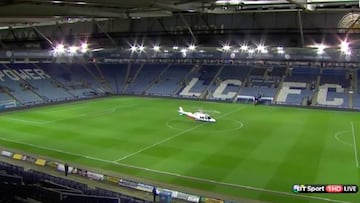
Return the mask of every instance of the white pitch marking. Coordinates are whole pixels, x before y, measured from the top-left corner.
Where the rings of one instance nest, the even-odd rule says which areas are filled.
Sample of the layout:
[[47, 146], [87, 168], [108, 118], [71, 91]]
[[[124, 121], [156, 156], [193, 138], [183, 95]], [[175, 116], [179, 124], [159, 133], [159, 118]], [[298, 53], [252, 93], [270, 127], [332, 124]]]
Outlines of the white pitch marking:
[[44, 110], [46, 111], [39, 110], [40, 113], [44, 113], [45, 114], [57, 112], [66, 111], [70, 111], [80, 109], [84, 109], [89, 108], [89, 107], [82, 105], [78, 106], [76, 106], [72, 108], [66, 108], [60, 107], [50, 110]]
[[358, 159], [357, 148], [355, 134], [354, 125], [352, 120], [351, 122], [352, 134], [353, 138], [354, 146], [353, 144], [354, 150], [356, 163], [356, 167], [359, 168], [359, 163]]
[[[124, 156], [118, 159], [114, 160], [114, 162], [122, 161], [123, 160], [133, 156], [142, 152], [146, 150], [154, 147], [168, 141], [173, 139], [186, 133], [198, 128], [208, 123], [203, 122], [205, 123], [200, 124], [186, 130], [180, 132], [176, 134], [165, 139], [155, 143], [147, 146], [139, 150]], [[243, 108], [240, 108], [233, 111], [227, 113], [217, 118], [221, 118], [226, 116], [237, 111], [241, 110]]]
[[41, 124], [43, 123], [38, 121], [26, 120], [17, 118], [5, 117], [1, 117], [6, 120], [10, 120], [14, 121], [27, 123], [34, 124]]
[[82, 114], [77, 114], [79, 115], [69, 117], [56, 119], [45, 121], [37, 121], [27, 120], [15, 118], [7, 117], [3, 117], [4, 119], [18, 121], [31, 124], [38, 125], [42, 125], [56, 122], [66, 120], [84, 117], [90, 116], [93, 117], [95, 113], [96, 114], [95, 116], [114, 113], [116, 110], [124, 108], [136, 106], [136, 104], [132, 104], [128, 105], [122, 105], [109, 109], [107, 109], [103, 111], [98, 111], [90, 112]]
[[33, 144], [17, 141], [10, 139], [4, 138], [0, 138], [2, 140], [9, 142], [15, 143], [47, 150], [61, 153], [84, 158], [98, 161], [106, 163], [109, 163], [121, 166], [140, 170], [166, 175], [172, 176], [199, 181], [204, 182], [227, 186], [232, 187], [250, 190], [271, 193], [279, 195], [296, 197], [300, 198], [320, 200], [329, 202], [340, 203], [352, 203], [349, 202], [327, 198], [297, 194], [286, 192], [272, 190], [244, 185], [237, 184], [218, 181], [190, 176], [183, 175], [164, 171], [156, 170], [144, 167], [121, 163], [115, 162], [108, 160], [93, 157], [65, 151], [52, 148], [45, 147]]
[[351, 146], [352, 148], [353, 144], [349, 143], [348, 143], [340, 139], [339, 136], [343, 134], [350, 133], [350, 130], [344, 130], [346, 131], [341, 131], [337, 132], [334, 136], [337, 141], [345, 145]]

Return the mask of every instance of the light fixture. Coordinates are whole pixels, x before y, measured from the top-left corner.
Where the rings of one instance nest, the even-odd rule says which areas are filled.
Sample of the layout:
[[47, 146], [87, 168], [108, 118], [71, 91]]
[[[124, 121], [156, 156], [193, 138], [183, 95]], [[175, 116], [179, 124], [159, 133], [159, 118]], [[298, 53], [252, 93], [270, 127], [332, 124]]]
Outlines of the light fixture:
[[325, 52], [326, 45], [322, 44], [319, 44], [315, 47], [317, 47], [317, 54], [320, 55], [324, 54]]
[[265, 46], [263, 44], [259, 44], [257, 47], [257, 51], [262, 52], [260, 53], [265, 53], [266, 51]]
[[254, 49], [248, 49], [248, 53], [252, 54], [256, 51]]
[[141, 44], [138, 48], [140, 52], [143, 52], [145, 49], [146, 48], [142, 45]]
[[86, 43], [82, 43], [80, 47], [81, 47], [80, 51], [83, 53], [86, 53], [88, 50], [88, 44]]
[[284, 54], [285, 52], [283, 47], [277, 47], [277, 53], [280, 54]]
[[227, 44], [225, 45], [223, 45], [222, 49], [227, 52], [228, 51], [232, 48]]
[[248, 50], [248, 46], [247, 45], [243, 45], [239, 48], [243, 51], [244, 51]]
[[73, 54], [77, 52], [79, 48], [80, 47], [74, 46], [70, 46], [69, 48], [69, 52]]
[[160, 50], [160, 46], [159, 45], [155, 45], [153, 48], [154, 51], [158, 52]]
[[196, 46], [192, 44], [191, 45], [190, 44], [188, 48], [190, 51], [194, 51], [196, 48]]
[[130, 52], [134, 52], [137, 51], [137, 47], [134, 45], [132, 45], [130, 49], [132, 51]]
[[340, 45], [340, 49], [341, 53], [345, 54], [346, 55], [351, 55], [351, 50], [349, 46], [349, 43], [346, 41], [342, 41]]
[[54, 48], [54, 52], [58, 54], [64, 53], [65, 52], [65, 48], [64, 44], [59, 44]]

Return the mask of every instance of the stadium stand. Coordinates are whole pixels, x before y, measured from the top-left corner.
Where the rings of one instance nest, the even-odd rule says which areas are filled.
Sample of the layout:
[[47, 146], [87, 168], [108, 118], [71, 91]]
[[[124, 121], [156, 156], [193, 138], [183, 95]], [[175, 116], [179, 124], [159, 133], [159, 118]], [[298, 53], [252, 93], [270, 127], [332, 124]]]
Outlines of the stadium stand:
[[128, 64], [112, 64], [100, 63], [102, 64], [98, 64], [99, 69], [103, 72], [103, 80], [106, 80], [110, 85], [112, 93], [119, 94], [123, 93], [123, 90], [125, 86], [126, 78], [125, 79], [126, 76]]
[[325, 84], [338, 84], [342, 86], [344, 88], [349, 88], [350, 84], [350, 81], [348, 77], [349, 74], [347, 70], [341, 69], [323, 69], [320, 75], [321, 75], [320, 81], [320, 85]]
[[169, 64], [143, 64], [142, 68], [139, 71], [133, 78], [132, 82], [128, 85], [127, 92], [128, 94], [132, 94], [143, 95], [147, 89], [151, 84], [152, 86], [152, 82], [159, 80], [160, 74], [170, 66]]
[[181, 82], [185, 76], [189, 73], [193, 66], [191, 65], [184, 65], [172, 64], [154, 83], [146, 92], [147, 95], [169, 96], [174, 96], [174, 94], [181, 84]]
[[29, 69], [39, 69], [43, 71], [48, 77], [44, 77], [40, 79], [32, 79], [28, 80], [24, 79], [23, 82], [29, 85], [29, 87], [32, 87], [33, 92], [39, 96], [39, 97], [43, 98], [45, 102], [49, 102], [66, 100], [74, 98], [73, 97], [73, 95], [72, 95], [63, 88], [52, 78], [48, 75], [46, 73], [44, 70], [42, 70], [40, 66], [35, 64], [8, 64], [7, 66], [14, 70]]
[[222, 69], [218, 69], [222, 66], [214, 65], [202, 65], [202, 66], [193, 72], [185, 79], [185, 83], [186, 85], [183, 90], [179, 93], [180, 96], [185, 97], [200, 97], [202, 94], [211, 83], [214, 78], [221, 70]]
[[39, 95], [34, 92], [34, 87], [29, 84], [26, 80], [22, 79], [13, 72], [13, 70], [7, 65], [3, 64], [0, 68], [0, 70], [7, 73], [10, 77], [7, 79], [3, 79], [1, 82], [1, 86], [6, 88], [9, 95], [20, 103], [24, 105], [31, 105], [43, 103], [43, 98]]
[[88, 185], [71, 180], [58, 177], [47, 174], [30, 169], [31, 170], [26, 170], [22, 167], [13, 165], [5, 162], [0, 162], [0, 183], [1, 195], [0, 200], [4, 202], [16, 202], [16, 199], [31, 199], [42, 202], [69, 202], [108, 203], [118, 203], [122, 202], [131, 203], [145, 203], [149, 201], [128, 196], [123, 194], [99, 188], [90, 188]]
[[105, 92], [101, 89], [99, 89], [99, 85], [95, 78], [92, 77], [83, 64], [41, 64], [40, 67], [48, 74], [57, 81], [57, 85], [62, 88], [66, 90], [69, 94], [74, 96], [76, 98], [84, 98], [93, 97], [99, 94], [103, 94]]
[[[4, 72], [0, 82], [1, 87], [0, 98], [0, 108], [7, 108], [63, 101], [70, 101], [76, 99], [89, 98], [111, 94], [130, 94], [156, 96], [174, 96], [243, 102], [247, 102], [257, 95], [271, 99], [266, 103], [271, 103], [291, 105], [308, 105], [343, 108], [359, 108], [359, 92], [360, 86], [356, 76], [360, 73], [359, 68], [354, 75], [350, 69], [328, 68], [323, 69], [303, 66], [296, 66], [288, 68], [274, 65], [261, 68], [257, 65], [213, 65], [199, 64], [193, 65], [170, 63], [88, 63], [84, 64], [44, 63], [31, 63], [1, 64], [0, 71]], [[351, 84], [356, 84], [356, 93], [350, 96], [348, 92], [353, 89]]]

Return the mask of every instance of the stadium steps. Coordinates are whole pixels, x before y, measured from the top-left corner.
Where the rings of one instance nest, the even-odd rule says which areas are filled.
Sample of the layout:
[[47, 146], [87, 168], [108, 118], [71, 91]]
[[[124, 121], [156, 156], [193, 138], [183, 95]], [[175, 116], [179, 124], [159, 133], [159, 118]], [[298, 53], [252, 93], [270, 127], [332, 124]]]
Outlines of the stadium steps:
[[279, 83], [275, 93], [274, 98], [272, 102], [274, 105], [276, 103], [278, 95], [281, 89], [286, 76], [286, 75], [287, 74], [283, 75]]
[[249, 77], [251, 74], [253, 68], [249, 68], [251, 69], [247, 72], [247, 74], [245, 78], [243, 82], [242, 80], [243, 83], [239, 90], [240, 92], [241, 87], [247, 87], [249, 84]]
[[[94, 78], [96, 82], [102, 86], [102, 83], [101, 78], [97, 77], [86, 64], [81, 64], [82, 67]], [[112, 88], [108, 85], [105, 87], [111, 92], [112, 92], [111, 89]], [[96, 88], [90, 87], [96, 91], [100, 91], [98, 89], [100, 88]]]
[[184, 77], [179, 83], [178, 86], [174, 92], [173, 92], [172, 96], [174, 96], [178, 94], [183, 88], [185, 86], [189, 83], [187, 81], [188, 78], [191, 74], [200, 70], [201, 66], [200, 66], [197, 64], [196, 63], [193, 67]]
[[[124, 81], [123, 88], [120, 92], [122, 93], [126, 93], [125, 92], [128, 87], [128, 83], [129, 77], [131, 70], [130, 72], [131, 66], [131, 62], [128, 62], [127, 70], [126, 73]], [[119, 88], [118, 85], [117, 83], [117, 88]]]
[[[34, 88], [29, 88], [31, 89], [27, 89], [31, 91], [45, 102], [46, 100], [46, 98], [38, 93], [39, 92], [36, 92]], [[31, 87], [33, 87], [32, 85]]]
[[111, 93], [114, 93], [115, 90], [112, 89], [110, 84], [108, 80], [105, 77], [97, 63], [94, 63], [94, 65], [97, 71], [100, 76], [101, 80], [101, 82], [100, 80], [101, 84], [104, 84], [108, 90], [110, 90]]
[[317, 88], [312, 98], [312, 101], [311, 106], [316, 106], [317, 104], [317, 100], [319, 89]]
[[[74, 98], [75, 98], [75, 95], [70, 92], [65, 86], [65, 85], [56, 79], [55, 77], [51, 77], [51, 81], [52, 79], [56, 84], [60, 84], [61, 88], [63, 89], [70, 95]], [[37, 68], [43, 70], [45, 73], [46, 71], [41, 68], [38, 64], [32, 64]]]
[[[131, 82], [135, 82], [136, 80], [136, 79], [144, 66], [145, 63], [142, 63], [135, 74], [134, 77], [133, 77]], [[129, 85], [129, 83], [126, 83], [126, 87], [125, 85], [123, 92], [125, 93], [126, 92]], [[130, 72], [130, 68], [128, 71]], [[130, 67], [131, 69], [131, 66]]]
[[205, 89], [200, 96], [200, 98], [205, 99], [209, 99], [208, 96], [209, 96], [211, 92], [209, 91], [209, 87], [213, 85], [216, 81], [216, 80], [224, 68], [225, 65], [222, 65], [219, 69], [218, 71], [213, 78], [210, 83]]
[[357, 71], [355, 70], [353, 70], [352, 77], [352, 82], [354, 94], [355, 93], [359, 92], [358, 91], [358, 87], [357, 86], [358, 82], [358, 78]]
[[165, 69], [160, 73], [158, 77], [157, 77], [146, 87], [144, 91], [145, 95], [146, 95], [148, 90], [156, 83], [154, 82], [158, 82], [162, 80], [162, 78], [161, 78], [164, 73], [172, 66], [172, 63], [169, 63]]
[[25, 104], [19, 100], [10, 93], [12, 92], [7, 91], [6, 92], [10, 97], [23, 106]]
[[353, 94], [352, 93], [348, 93], [349, 95], [349, 108], [352, 109], [353, 107]]
[[232, 100], [232, 102], [236, 102], [237, 100], [237, 98], [240, 93], [242, 87], [246, 87], [246, 80], [247, 82], [249, 75], [250, 77], [251, 71], [251, 69], [248, 70], [250, 71], [248, 71], [244, 80], [245, 81], [242, 81], [241, 80], [242, 84], [239, 88], [236, 94]]
[[[321, 76], [319, 75], [318, 74], [315, 86], [314, 93], [313, 98], [312, 96], [311, 106], [316, 106], [317, 104], [317, 100], [319, 89]], [[310, 90], [311, 90], [311, 88], [307, 88]], [[310, 87], [311, 85], [310, 83], [310, 85], [308, 84]]]

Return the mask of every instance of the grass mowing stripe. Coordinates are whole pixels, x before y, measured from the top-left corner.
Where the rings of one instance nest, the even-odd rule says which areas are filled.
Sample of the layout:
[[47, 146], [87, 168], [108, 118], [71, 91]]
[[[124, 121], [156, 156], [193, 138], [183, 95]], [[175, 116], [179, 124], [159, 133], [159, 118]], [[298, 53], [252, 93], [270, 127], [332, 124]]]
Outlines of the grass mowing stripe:
[[55, 152], [61, 153], [93, 160], [102, 162], [109, 163], [125, 167], [132, 168], [149, 172], [178, 177], [193, 180], [215, 184], [232, 187], [244, 189], [257, 191], [270, 193], [279, 195], [297, 197], [297, 198], [310, 199], [319, 200], [328, 202], [341, 203], [352, 203], [350, 202], [344, 201], [327, 198], [318, 197], [314, 196], [308, 196], [304, 195], [285, 192], [266, 189], [249, 186], [230, 183], [201, 178], [190, 176], [183, 175], [169, 172], [157, 170], [152, 169], [128, 164], [115, 162], [109, 160], [83, 155], [77, 153], [73, 153], [62, 150], [55, 149], [23, 142], [12, 140], [13, 139], [0, 138], [0, 140], [24, 145]]
[[[206, 122], [200, 124], [186, 130], [180, 132], [163, 140], [162, 140], [151, 145], [145, 147], [139, 150], [124, 156], [114, 161], [114, 162], [118, 162], [126, 159], [142, 152], [146, 150], [154, 147], [158, 145], [166, 142], [172, 139], [182, 135], [195, 129], [206, 124]], [[235, 110], [227, 113], [223, 115], [218, 117], [218, 119], [221, 118], [225, 117], [242, 109], [244, 108], [239, 108]]]
[[[129, 165], [205, 179], [226, 183], [237, 184], [276, 191], [291, 193], [292, 183], [360, 183], [359, 175], [354, 163], [353, 140], [350, 122], [353, 121], [356, 144], [360, 148], [357, 125], [358, 114], [351, 112], [309, 110], [270, 106], [257, 106], [242, 104], [205, 103], [201, 101], [166, 99], [129, 98], [126, 102], [116, 97], [102, 100], [95, 104], [91, 101], [82, 103], [89, 108], [47, 113], [41, 111], [52, 110], [52, 106], [30, 109], [19, 114], [5, 113], [0, 115], [1, 122], [0, 137], [96, 158], [91, 159], [4, 141], [0, 141], [1, 146], [17, 149], [21, 152], [42, 155], [54, 160], [62, 160], [77, 165], [89, 166], [101, 172], [102, 169], [136, 178], [141, 178], [145, 182], [154, 180], [166, 184], [187, 188], [192, 192], [191, 188], [237, 198], [245, 198], [276, 203], [319, 203], [324, 201], [313, 199], [296, 198], [295, 196], [275, 194], [189, 179], [123, 166], [112, 161], [172, 136], [180, 132], [191, 128], [201, 123], [178, 117], [176, 110], [180, 103], [187, 108], [194, 109], [199, 105], [203, 109], [214, 109], [223, 113], [215, 117], [245, 106], [245, 109], [220, 120], [214, 125], [210, 124], [202, 126], [185, 134], [136, 155], [121, 162]], [[42, 125], [7, 120], [6, 117], [42, 122], [84, 114], [89, 113], [86, 117], [75, 118]], [[359, 195], [315, 195], [305, 194], [305, 196], [313, 196], [358, 203]], [[301, 137], [288, 159], [283, 158], [291, 146], [289, 142], [299, 136]], [[328, 139], [346, 128], [348, 132], [338, 135], [339, 139], [352, 145], [346, 147], [335, 139]], [[316, 164], [316, 158], [321, 166], [306, 170], [310, 158]], [[240, 130], [231, 130], [236, 126], [241, 125], [233, 120], [244, 122], [245, 127]], [[175, 131], [164, 125], [170, 120], [175, 118], [169, 125], [179, 129]], [[110, 114], [111, 109], [120, 105], [124, 107]], [[284, 174], [278, 173], [274, 175], [277, 167], [281, 167]], [[65, 109], [75, 107], [71, 104], [60, 106]], [[136, 104], [136, 107], [127, 107], [123, 105]], [[322, 154], [313, 157], [314, 152]], [[360, 150], [358, 156], [360, 164]], [[62, 108], [55, 106], [57, 110]], [[313, 173], [318, 174], [314, 178]]]
[[358, 159], [357, 148], [355, 134], [354, 125], [352, 121], [351, 122], [352, 134], [353, 138], [354, 146], [353, 144], [354, 150], [356, 163], [356, 167], [359, 168], [359, 163]]

